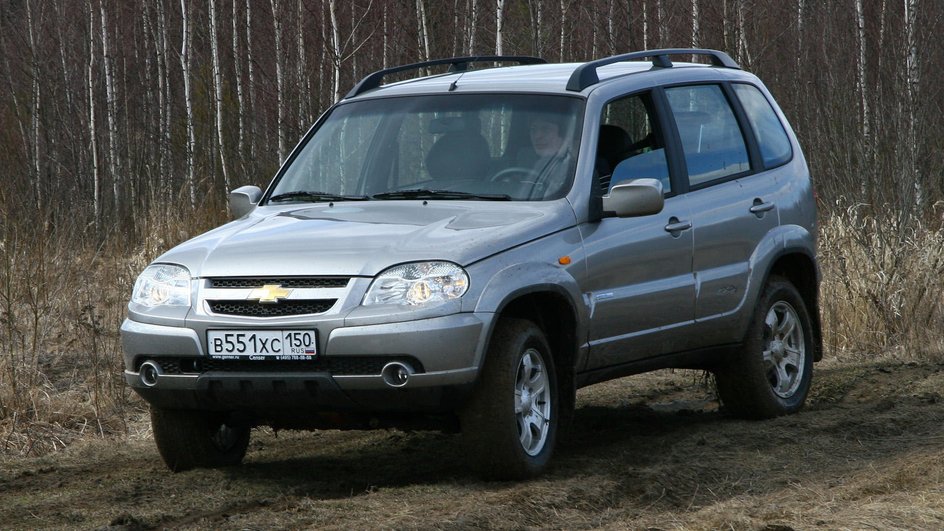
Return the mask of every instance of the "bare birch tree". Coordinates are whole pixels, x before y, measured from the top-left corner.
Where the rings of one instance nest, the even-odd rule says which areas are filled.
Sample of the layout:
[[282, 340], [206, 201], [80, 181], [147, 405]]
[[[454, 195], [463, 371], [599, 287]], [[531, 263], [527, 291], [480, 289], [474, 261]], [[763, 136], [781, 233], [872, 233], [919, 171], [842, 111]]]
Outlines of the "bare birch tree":
[[30, 146], [31, 169], [30, 173], [36, 199], [37, 209], [41, 213], [44, 209], [42, 175], [40, 165], [40, 114], [41, 102], [39, 52], [37, 45], [35, 23], [30, 0], [26, 0], [27, 27], [31, 58], [30, 62], [31, 72], [31, 96], [30, 135], [31, 139]]
[[503, 55], [503, 16], [505, 0], [496, 0], [496, 30], [495, 51], [496, 55]]
[[277, 124], [278, 150], [278, 157], [280, 164], [285, 158], [287, 149], [286, 128], [285, 88], [284, 79], [284, 59], [283, 54], [282, 31], [283, 26], [281, 18], [280, 0], [270, 0], [273, 22], [275, 54], [274, 60], [276, 76]]
[[89, 4], [88, 19], [88, 52], [87, 75], [87, 90], [89, 121], [89, 149], [91, 153], [91, 157], [93, 188], [93, 220], [97, 236], [101, 234], [101, 205], [100, 200], [101, 194], [100, 185], [101, 181], [98, 158], [98, 136], [96, 128], [96, 117], [94, 84], [95, 76], [95, 60], [96, 56], [95, 45], [95, 23], [94, 8]]
[[220, 65], [219, 54], [218, 32], [216, 0], [209, 0], [210, 28], [210, 43], [212, 59], [215, 117], [218, 153], [222, 169], [225, 192], [229, 192], [231, 188], [227, 166], [227, 155], [225, 149], [225, 140], [223, 132], [223, 121], [222, 74]]
[[917, 22], [918, 0], [904, 0], [905, 63], [906, 113], [907, 117], [908, 149], [906, 176], [905, 183], [909, 180], [913, 182], [913, 191], [914, 201], [919, 210], [923, 209], [925, 201], [923, 185], [918, 165], [919, 148], [916, 123], [917, 119], [916, 104], [919, 85], [919, 63], [917, 47]]
[[191, 209], [196, 210], [196, 195], [194, 159], [195, 145], [196, 141], [194, 127], [193, 101], [191, 91], [192, 20], [187, 11], [187, 0], [181, 0], [181, 19], [182, 29], [180, 59], [184, 89], [184, 102], [186, 113], [187, 146], [186, 151], [186, 182], [189, 194]]
[[855, 4], [857, 27], [857, 41], [858, 53], [857, 76], [857, 87], [860, 98], [862, 117], [862, 130], [867, 150], [870, 149], [871, 143], [870, 116], [869, 101], [867, 90], [866, 36], [865, 29], [865, 19], [862, 0], [855, 0]]
[[232, 3], [232, 41], [234, 76], [237, 99], [237, 151], [241, 166], [242, 173], [245, 173], [245, 161], [244, 157], [245, 149], [245, 117], [246, 119], [242, 74], [242, 65], [239, 41], [239, 23], [238, 8], [239, 2], [235, 0]]
[[118, 215], [121, 198], [121, 168], [118, 161], [117, 142], [117, 105], [115, 93], [114, 75], [109, 42], [109, 24], [103, 2], [100, 0], [99, 4], [101, 20], [100, 34], [101, 38], [103, 62], [103, 69], [105, 76], [106, 100], [106, 114], [108, 125], [108, 162], [109, 174], [112, 180], [114, 214]]

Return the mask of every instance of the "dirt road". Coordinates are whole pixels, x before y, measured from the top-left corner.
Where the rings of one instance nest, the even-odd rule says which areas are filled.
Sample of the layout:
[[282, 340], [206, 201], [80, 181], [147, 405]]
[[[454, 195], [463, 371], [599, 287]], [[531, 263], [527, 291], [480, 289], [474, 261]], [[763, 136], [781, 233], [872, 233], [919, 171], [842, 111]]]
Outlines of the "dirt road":
[[256, 430], [245, 464], [239, 468], [171, 474], [163, 467], [150, 438], [80, 442], [64, 451], [41, 458], [0, 460], [0, 528], [98, 528], [121, 529], [180, 528], [264, 529], [275, 528], [493, 528], [730, 529], [943, 529], [944, 517], [944, 364], [891, 361], [860, 363], [827, 361], [818, 366], [808, 407], [799, 415], [762, 422], [737, 421], [720, 414], [699, 374], [685, 371], [663, 372], [620, 380], [581, 391], [572, 435], [561, 446], [549, 474], [538, 480], [522, 483], [487, 483], [469, 478], [454, 436], [434, 433], [372, 432], [278, 433]]

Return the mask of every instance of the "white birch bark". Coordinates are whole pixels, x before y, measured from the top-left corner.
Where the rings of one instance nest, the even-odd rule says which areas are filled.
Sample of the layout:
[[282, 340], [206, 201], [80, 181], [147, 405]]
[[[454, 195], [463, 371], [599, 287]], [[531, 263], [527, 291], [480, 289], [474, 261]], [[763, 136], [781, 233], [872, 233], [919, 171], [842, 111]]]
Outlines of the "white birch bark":
[[332, 77], [332, 93], [334, 96], [334, 101], [338, 101], [341, 97], [340, 90], [341, 62], [341, 54], [340, 29], [338, 23], [336, 8], [336, 0], [327, 0], [329, 10], [331, 30]]
[[642, 25], [643, 45], [643, 49], [646, 50], [650, 48], [649, 39], [649, 32], [648, 9], [648, 0], [642, 0]]
[[277, 118], [278, 158], [280, 163], [284, 160], [286, 153], [285, 104], [284, 67], [282, 33], [282, 25], [280, 4], [280, 0], [270, 0], [270, 4], [272, 12], [275, 50]]
[[[240, 3], [234, 0], [232, 4], [232, 48], [233, 52], [234, 78], [237, 96], [237, 144], [238, 160], [244, 163], [245, 141], [245, 105], [243, 88], [241, 55], [239, 43], [239, 20], [237, 7]], [[242, 171], [245, 175], [245, 168], [243, 164]]]
[[656, 0], [657, 21], [659, 41], [658, 45], [660, 48], [666, 46], [668, 39], [667, 34], [668, 30], [667, 17], [664, 2], [664, 0]]
[[40, 82], [40, 67], [38, 58], [39, 52], [37, 45], [34, 26], [34, 18], [32, 13], [31, 2], [27, 0], [25, 3], [26, 7], [28, 35], [31, 57], [31, 93], [30, 148], [30, 157], [31, 179], [34, 189], [38, 211], [42, 212], [44, 208], [44, 201], [41, 170], [40, 165], [40, 101], [41, 97]]
[[691, 44], [691, 48], [699, 48], [700, 13], [698, 0], [691, 0], [692, 25]]
[[155, 2], [157, 9], [157, 22], [158, 26], [157, 33], [160, 39], [159, 75], [159, 86], [160, 90], [159, 99], [161, 129], [159, 164], [160, 174], [158, 178], [161, 194], [166, 200], [161, 202], [165, 207], [171, 204], [171, 188], [169, 184], [172, 164], [170, 151], [171, 135], [172, 99], [169, 76], [170, 70], [170, 40], [168, 34], [168, 27], [163, 2]]
[[857, 24], [857, 39], [858, 51], [857, 82], [862, 111], [862, 130], [867, 149], [870, 149], [871, 143], [871, 134], [869, 101], [866, 82], [867, 78], [866, 47], [865, 20], [862, 0], [855, 0], [855, 5]]
[[473, 56], [476, 54], [475, 49], [475, 38], [477, 29], [478, 15], [478, 0], [471, 0], [471, 11], [469, 19], [470, 21], [468, 33], [469, 37], [468, 55]]
[[430, 60], [431, 52], [428, 26], [426, 9], [424, 0], [416, 0], [418, 21], [419, 21], [420, 32], [419, 32], [422, 48], [424, 60]]
[[925, 195], [919, 169], [917, 163], [919, 151], [916, 119], [917, 121], [916, 103], [919, 90], [919, 60], [917, 50], [917, 22], [918, 0], [904, 0], [905, 59], [906, 67], [905, 77], [906, 93], [908, 141], [908, 172], [905, 182], [912, 181], [913, 185], [914, 202], [917, 206], [919, 212], [923, 210], [925, 201]]
[[[389, 45], [388, 41], [389, 39], [388, 16], [388, 6], [385, 1], [382, 5], [382, 33], [383, 31], [382, 40], [382, 68], [384, 69], [388, 68], [389, 62], [388, 53]], [[456, 31], [458, 34], [458, 24], [456, 27]]]
[[559, 54], [559, 59], [562, 63], [565, 59], [566, 26], [567, 22], [567, 5], [565, 0], [560, 0], [560, 18], [561, 22], [560, 27]]
[[305, 19], [302, 0], [298, 0], [296, 4], [297, 8], [296, 10], [297, 14], [296, 22], [297, 26], [296, 37], [297, 58], [296, 65], [297, 90], [298, 96], [297, 123], [299, 131], [304, 131], [307, 127], [310, 121], [309, 102], [311, 91], [308, 72], [306, 49], [304, 35]]
[[615, 0], [609, 0], [608, 4], [607, 23], [607, 42], [609, 54], [614, 55], [616, 54], [615, 13]]
[[119, 211], [121, 195], [120, 193], [122, 176], [117, 153], [117, 115], [113, 68], [109, 42], [108, 21], [103, 2], [99, 2], [101, 22], [101, 37], [103, 60], [103, 68], [105, 76], [106, 100], [106, 114], [108, 125], [108, 167], [112, 182], [114, 212], [117, 216]]
[[93, 189], [93, 218], [97, 236], [101, 234], [101, 206], [100, 173], [98, 155], [94, 82], [95, 78], [94, 73], [96, 53], [95, 46], [94, 8], [90, 5], [88, 15], [88, 34], [89, 58], [87, 66], [87, 88], [89, 123], [89, 149], [91, 153]]
[[222, 85], [222, 77], [219, 56], [217, 13], [216, 0], [209, 0], [210, 30], [212, 65], [214, 84], [215, 121], [217, 136], [217, 146], [224, 182], [224, 192], [228, 193], [231, 189], [225, 149], [225, 140], [223, 132]]
[[753, 63], [750, 52], [746, 30], [746, 8], [744, 4], [744, 0], [737, 0], [736, 7], [736, 12], [738, 28], [738, 47], [740, 58], [739, 62], [742, 60], [749, 70]]
[[496, 0], [496, 32], [495, 51], [496, 55], [503, 55], [503, 15], [505, 0]]
[[[245, 7], [246, 62], [247, 67], [248, 87], [248, 108], [254, 108], [257, 100], [256, 95], [255, 73], [253, 55], [252, 50], [253, 50], [252, 27], [251, 19], [253, 0], [246, 0]], [[256, 120], [249, 120], [249, 146], [250, 160], [255, 161], [257, 156], [258, 151], [256, 141], [257, 135]]]
[[181, 66], [184, 89], [184, 101], [186, 112], [187, 146], [186, 151], [186, 182], [189, 194], [190, 205], [192, 210], [196, 210], [196, 194], [194, 172], [195, 133], [194, 127], [193, 104], [191, 90], [191, 74], [192, 20], [187, 11], [187, 0], [181, 0], [182, 25], [181, 48], [179, 55]]

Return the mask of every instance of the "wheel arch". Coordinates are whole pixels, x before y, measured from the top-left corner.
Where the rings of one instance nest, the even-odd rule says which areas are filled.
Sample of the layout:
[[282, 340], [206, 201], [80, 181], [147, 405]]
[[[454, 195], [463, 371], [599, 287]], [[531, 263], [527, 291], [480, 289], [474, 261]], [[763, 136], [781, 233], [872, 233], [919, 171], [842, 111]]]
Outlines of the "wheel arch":
[[803, 248], [786, 249], [773, 260], [766, 274], [764, 284], [773, 276], [785, 278], [795, 286], [806, 304], [811, 320], [814, 333], [814, 361], [821, 361], [823, 354], [823, 344], [820, 317], [819, 294], [820, 273], [816, 261], [807, 249]]
[[[569, 422], [575, 408], [576, 382], [576, 371], [579, 354], [578, 340], [579, 326], [578, 310], [569, 294], [558, 285], [536, 285], [516, 291], [506, 298], [496, 312], [496, 317], [493, 321], [493, 327], [501, 319], [507, 317], [531, 320], [542, 330], [551, 349], [551, 354], [557, 374], [561, 417], [565, 423]], [[491, 331], [488, 340], [493, 340]]]

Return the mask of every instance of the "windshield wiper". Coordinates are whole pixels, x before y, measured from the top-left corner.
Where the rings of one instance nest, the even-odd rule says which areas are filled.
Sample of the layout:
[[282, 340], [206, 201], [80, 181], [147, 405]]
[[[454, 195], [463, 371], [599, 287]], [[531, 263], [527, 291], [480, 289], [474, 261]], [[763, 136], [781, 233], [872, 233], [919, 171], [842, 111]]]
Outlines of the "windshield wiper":
[[372, 195], [371, 198], [383, 200], [390, 199], [420, 199], [475, 200], [507, 201], [512, 198], [505, 194], [478, 194], [458, 191], [427, 189], [409, 189], [407, 190], [391, 191]]
[[370, 199], [366, 196], [360, 195], [342, 195], [316, 191], [295, 191], [275, 195], [269, 198], [269, 202], [280, 202], [297, 200], [318, 201], [364, 201]]

